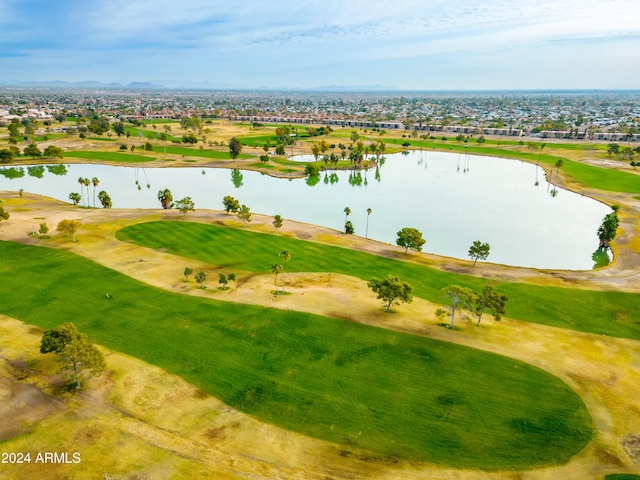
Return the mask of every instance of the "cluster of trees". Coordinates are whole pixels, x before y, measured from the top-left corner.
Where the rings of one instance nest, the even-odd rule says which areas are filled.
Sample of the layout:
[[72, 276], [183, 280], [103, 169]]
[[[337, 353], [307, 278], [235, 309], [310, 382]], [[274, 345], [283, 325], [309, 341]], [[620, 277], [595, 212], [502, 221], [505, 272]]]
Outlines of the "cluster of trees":
[[251, 223], [251, 212], [249, 207], [244, 204], [241, 205], [238, 200], [231, 196], [224, 196], [223, 199], [223, 203], [224, 209], [228, 214], [231, 212], [236, 214], [238, 218], [242, 220], [243, 225], [248, 222]]
[[622, 147], [616, 143], [609, 143], [607, 147], [607, 153], [609, 156], [614, 155], [626, 161], [629, 161], [631, 166], [635, 167], [640, 165], [640, 161], [635, 162], [635, 155], [640, 155], [640, 146], [635, 148], [628, 147]]
[[481, 319], [484, 313], [488, 311], [494, 318], [498, 322], [505, 313], [505, 308], [508, 297], [496, 291], [493, 287], [486, 285], [480, 293], [474, 291], [469, 288], [456, 285], [449, 285], [442, 290], [442, 296], [450, 302], [450, 313], [451, 317], [449, 328], [453, 328], [454, 324], [456, 308], [459, 313], [462, 308], [469, 310], [478, 319], [476, 325], [480, 325]]
[[172, 194], [170, 190], [165, 188], [158, 191], [157, 197], [160, 202], [163, 209], [167, 209], [176, 208], [184, 215], [191, 211], [195, 211], [195, 205], [191, 198], [188, 196], [178, 200], [174, 204]]
[[[450, 285], [441, 290], [443, 298], [449, 303], [451, 321], [448, 326], [453, 329], [456, 309], [459, 313], [462, 308], [469, 310], [477, 319], [476, 325], [479, 326], [484, 313], [489, 312], [498, 322], [505, 313], [505, 307], [509, 297], [498, 292], [490, 285], [486, 285], [481, 292], [476, 292], [469, 288], [456, 285]], [[382, 300], [387, 313], [393, 304], [410, 303], [413, 298], [413, 287], [407, 282], [394, 275], [387, 275], [384, 279], [373, 278], [367, 284], [372, 291], [377, 294], [377, 298]], [[439, 309], [437, 314], [446, 313], [443, 309]]]
[[[26, 157], [37, 158], [41, 157], [50, 158], [58, 158], [60, 159], [64, 157], [64, 150], [59, 147], [51, 145], [45, 148], [43, 153], [34, 141], [24, 148], [22, 154]], [[0, 163], [9, 163], [20, 155], [20, 151], [18, 147], [11, 145], [8, 148], [0, 149]]]

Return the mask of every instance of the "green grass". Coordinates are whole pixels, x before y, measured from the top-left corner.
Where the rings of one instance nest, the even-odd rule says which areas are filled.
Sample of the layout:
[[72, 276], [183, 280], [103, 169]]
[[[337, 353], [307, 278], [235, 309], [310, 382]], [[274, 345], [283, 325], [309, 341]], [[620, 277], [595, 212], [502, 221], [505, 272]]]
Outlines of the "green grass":
[[71, 151], [69, 152], [65, 152], [65, 157], [81, 158], [91, 160], [101, 160], [117, 162], [128, 162], [132, 163], [143, 162], [147, 162], [155, 160], [155, 157], [141, 155], [137, 155], [129, 153], [94, 151]]
[[[293, 258], [287, 263], [287, 271], [332, 272], [344, 273], [367, 281], [374, 277], [382, 278], [387, 274], [397, 274], [413, 285], [416, 296], [438, 303], [442, 301], [440, 290], [450, 284], [459, 284], [480, 291], [487, 280], [476, 277], [456, 274], [366, 253], [273, 235], [252, 232], [247, 230], [194, 223], [160, 222], [148, 222], [124, 228], [117, 233], [117, 238], [153, 248], [163, 248], [172, 253], [216, 265], [224, 265], [237, 270], [269, 273], [271, 265], [278, 262], [278, 252], [289, 250]], [[527, 285], [520, 283], [492, 282], [500, 292], [508, 294], [507, 315], [516, 319], [580, 331], [626, 338], [640, 339], [640, 295], [613, 291], [606, 292]], [[399, 253], [398, 258], [406, 257]]]
[[630, 474], [610, 474], [605, 476], [605, 480], [640, 480], [640, 475]]
[[222, 302], [166, 292], [146, 285], [69, 252], [0, 241], [0, 272], [4, 281], [0, 283], [0, 312], [47, 329], [71, 320], [95, 341], [164, 368], [237, 408], [264, 421], [311, 436], [344, 445], [344, 449], [364, 449], [384, 457], [399, 457], [457, 467], [487, 469], [521, 469], [566, 462], [591, 439], [591, 419], [581, 399], [558, 379], [532, 366], [490, 353], [407, 334], [309, 314]]
[[[157, 130], [150, 130], [139, 127], [133, 126], [125, 126], [125, 132], [129, 132], [132, 139], [140, 138], [149, 139], [159, 139], [161, 134], [166, 134], [166, 140], [169, 141], [176, 140], [178, 137], [174, 137], [169, 133], [165, 133], [163, 129]], [[138, 136], [141, 132], [142, 137]]]
[[[229, 151], [225, 151], [209, 150], [205, 149], [201, 150], [197, 146], [193, 147], [167, 146], [154, 146], [154, 152], [159, 153], [163, 153], [187, 156], [191, 156], [225, 160], [230, 160], [231, 158]], [[243, 159], [252, 158], [251, 155], [241, 154], [237, 157]]]
[[237, 137], [243, 145], [248, 146], [263, 146], [269, 140], [271, 147], [269, 148], [273, 149], [278, 142], [279, 144], [278, 137], [274, 134], [269, 135], [243, 136]]

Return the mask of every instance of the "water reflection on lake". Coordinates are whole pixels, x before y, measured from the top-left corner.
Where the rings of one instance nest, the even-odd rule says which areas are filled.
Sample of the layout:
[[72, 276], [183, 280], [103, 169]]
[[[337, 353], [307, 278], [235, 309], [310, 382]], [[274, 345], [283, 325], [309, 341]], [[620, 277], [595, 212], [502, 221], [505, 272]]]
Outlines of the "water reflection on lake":
[[[437, 152], [415, 151], [388, 155], [383, 165], [368, 171], [327, 171], [315, 178], [299, 179], [277, 179], [257, 172], [220, 169], [180, 168], [150, 169], [93, 165], [74, 165], [60, 166], [5, 168], [0, 170], [0, 190], [23, 190], [68, 201], [69, 192], [80, 192], [79, 177], [100, 179], [95, 193], [105, 189], [112, 199], [114, 208], [161, 208], [156, 195], [160, 189], [170, 188], [175, 200], [190, 195], [197, 209], [222, 209], [222, 198], [226, 195], [234, 196], [254, 212], [270, 215], [279, 214], [285, 218], [343, 230], [346, 206], [352, 210], [349, 219], [354, 225], [356, 234], [363, 237], [368, 223], [368, 237], [395, 245], [396, 231], [408, 226], [420, 229], [427, 242], [423, 251], [465, 259], [473, 240], [488, 242], [492, 248], [488, 261], [504, 264], [554, 269], [591, 269], [594, 263], [592, 256], [598, 245], [596, 231], [604, 215], [610, 211], [608, 207], [589, 198], [547, 184], [542, 170], [532, 164], [496, 158]], [[93, 186], [89, 186], [89, 204], [93, 206]], [[87, 188], [82, 187], [86, 203]]]

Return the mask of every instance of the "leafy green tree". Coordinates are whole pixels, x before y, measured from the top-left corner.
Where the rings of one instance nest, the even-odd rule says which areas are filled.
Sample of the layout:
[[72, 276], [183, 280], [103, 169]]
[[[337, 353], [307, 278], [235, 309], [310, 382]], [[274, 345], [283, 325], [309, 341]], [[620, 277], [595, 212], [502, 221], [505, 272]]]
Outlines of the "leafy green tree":
[[383, 280], [375, 278], [371, 279], [367, 284], [372, 291], [377, 294], [377, 298], [382, 300], [385, 305], [385, 310], [387, 313], [394, 302], [399, 305], [402, 302], [408, 303], [412, 302], [412, 293], [413, 287], [408, 283], [402, 280], [397, 276], [387, 274]]
[[473, 300], [476, 294], [471, 289], [457, 285], [450, 285], [441, 290], [444, 298], [450, 302], [451, 321], [450, 322], [449, 328], [453, 330], [455, 317], [455, 310], [462, 308], [470, 308]]
[[123, 122], [116, 122], [112, 124], [112, 127], [114, 131], [117, 135], [118, 137], [124, 135], [125, 133], [125, 127]]
[[232, 137], [230, 141], [229, 142], [229, 147], [230, 155], [232, 159], [236, 159], [240, 154], [242, 150], [242, 142], [235, 137]]
[[76, 192], [73, 192], [69, 194], [69, 199], [75, 204], [73, 205], [77, 205], [80, 203], [81, 199], [81, 195]]
[[229, 196], [225, 196], [223, 199], [223, 204], [224, 208], [228, 215], [231, 212], [236, 213], [240, 209], [240, 205], [238, 200], [233, 197]]
[[47, 222], [41, 222], [39, 226], [39, 233], [41, 238], [47, 238], [48, 236], [49, 228], [46, 223]]
[[197, 137], [193, 134], [192, 133], [188, 133], [188, 134], [183, 135], [182, 139], [182, 143], [196, 144], [198, 141]]
[[259, 156], [261, 162], [263, 163], [267, 163], [270, 160], [268, 155], [266, 154]]
[[276, 296], [278, 294], [277, 279], [278, 275], [282, 270], [282, 265], [278, 264], [274, 264], [271, 266], [271, 270], [275, 275], [274, 284], [275, 292]]
[[240, 208], [236, 214], [238, 218], [242, 220], [244, 226], [246, 221], [247, 222], [251, 223], [251, 213], [249, 207], [243, 204]]
[[10, 218], [10, 214], [6, 211], [5, 212], [4, 207], [0, 206], [0, 221], [7, 220]]
[[31, 144], [24, 148], [23, 153], [25, 156], [29, 156], [33, 158], [39, 157], [42, 156], [42, 153], [38, 147], [35, 143], [31, 143]]
[[14, 155], [12, 151], [8, 149], [0, 149], [0, 163], [9, 163], [14, 159]]
[[285, 155], [285, 145], [280, 143], [281, 144], [276, 145], [275, 151], [277, 155]]
[[43, 155], [48, 158], [57, 158], [62, 159], [64, 156], [64, 151], [62, 148], [52, 145], [45, 147], [45, 149]]
[[605, 216], [597, 232], [601, 248], [610, 248], [610, 242], [616, 237], [617, 229], [619, 225], [619, 219], [616, 212], [614, 211]]
[[320, 166], [316, 164], [310, 164], [312, 163], [305, 165], [305, 174], [306, 174], [311, 177], [316, 176], [318, 176], [320, 172]]
[[188, 281], [189, 276], [193, 273], [193, 269], [190, 267], [185, 267], [184, 271], [183, 273], [185, 277], [185, 281]]
[[87, 372], [92, 376], [99, 376], [104, 370], [106, 365], [103, 354], [89, 341], [86, 335], [79, 333], [74, 324], [67, 322], [55, 328], [45, 331], [41, 340], [40, 352], [44, 354], [48, 353], [52, 353], [56, 354], [62, 370], [71, 370], [73, 381], [77, 390], [81, 387], [81, 376], [83, 372]]
[[620, 145], [616, 143], [609, 143], [607, 147], [607, 155], [611, 156], [612, 155], [618, 155], [620, 151]]
[[229, 273], [227, 276], [228, 281], [236, 281], [236, 274], [234, 273]]
[[283, 221], [282, 217], [278, 214], [276, 214], [272, 223], [276, 230], [282, 227], [283, 225]]
[[474, 241], [468, 252], [468, 256], [474, 260], [473, 266], [475, 266], [478, 259], [483, 260], [483, 261], [487, 259], [489, 255], [490, 251], [490, 245], [487, 243], [483, 243], [480, 241]]
[[405, 247], [405, 254], [407, 254], [409, 249], [416, 251], [421, 251], [423, 245], [427, 242], [422, 238], [422, 234], [419, 230], [410, 227], [406, 227], [397, 232], [397, 237], [396, 244], [401, 247]]
[[160, 201], [163, 208], [164, 209], [170, 209], [172, 206], [173, 199], [171, 191], [169, 189], [159, 190], [157, 197], [159, 201]]
[[205, 272], [203, 271], [199, 271], [195, 276], [195, 281], [199, 284], [201, 289], [206, 289], [205, 282], [207, 276]]
[[489, 311], [496, 321], [499, 321], [505, 313], [505, 306], [508, 299], [508, 295], [501, 294], [496, 291], [490, 286], [486, 285], [481, 294], [474, 293], [470, 298], [470, 306], [471, 310], [478, 318], [476, 326], [480, 326], [481, 317], [485, 311]]
[[223, 272], [219, 273], [219, 284], [222, 286], [220, 287], [222, 290], [226, 290], [227, 289], [228, 279], [227, 277]]
[[75, 234], [81, 225], [80, 221], [64, 219], [59, 222], [56, 229], [60, 232], [72, 237], [72, 242], [76, 243]]
[[145, 151], [153, 151], [153, 146], [150, 142], [146, 142], [144, 146]]
[[185, 215], [190, 211], [194, 211], [195, 209], [194, 203], [190, 197], [183, 197], [185, 198], [179, 200], [175, 202], [175, 207], [183, 214], [181, 215]]

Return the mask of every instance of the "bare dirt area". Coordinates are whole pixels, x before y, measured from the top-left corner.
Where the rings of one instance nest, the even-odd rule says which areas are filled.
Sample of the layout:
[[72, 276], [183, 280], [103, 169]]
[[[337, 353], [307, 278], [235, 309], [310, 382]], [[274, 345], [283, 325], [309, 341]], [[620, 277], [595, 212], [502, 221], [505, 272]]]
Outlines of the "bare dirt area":
[[[440, 326], [434, 310], [440, 306], [418, 299], [387, 314], [362, 280], [337, 274], [286, 273], [288, 296], [273, 296], [273, 276], [237, 273], [239, 281], [227, 291], [198, 289], [194, 281], [183, 282], [184, 259], [118, 241], [114, 232], [127, 225], [154, 219], [180, 219], [178, 211], [84, 209], [25, 193], [23, 198], [12, 192], [0, 195], [12, 218], [0, 224], [0, 239], [68, 249], [152, 285], [179, 293], [309, 312], [399, 330], [498, 353], [533, 364], [561, 378], [581, 396], [593, 416], [595, 435], [590, 444], [566, 465], [523, 472], [483, 472], [442, 468], [436, 465], [386, 461], [367, 454], [299, 435], [258, 421], [232, 409], [176, 377], [117, 352], [107, 352], [108, 371], [77, 398], [61, 396], [51, 403], [55, 366], [36, 351], [41, 332], [8, 318], [0, 319], [0, 345], [5, 366], [0, 371], [0, 396], [19, 399], [21, 384], [39, 391], [31, 394], [43, 407], [17, 435], [9, 431], [2, 451], [25, 449], [56, 449], [81, 452], [81, 464], [55, 467], [41, 465], [29, 478], [87, 478], [88, 473], [123, 478], [179, 478], [406, 479], [533, 479], [602, 478], [606, 473], [640, 472], [638, 445], [640, 427], [640, 341], [603, 337], [507, 319], [497, 322], [487, 319], [478, 327], [464, 318], [453, 332]], [[410, 256], [414, 261], [434, 267], [494, 278], [550, 285], [640, 291], [639, 254], [629, 246], [638, 234], [631, 213], [623, 217], [623, 244], [612, 267], [594, 272], [542, 271], [489, 264], [474, 268], [468, 262], [423, 254]], [[354, 248], [391, 257], [405, 258], [397, 247], [341, 234], [332, 230], [286, 221], [280, 234]], [[240, 222], [220, 211], [195, 211], [185, 220], [241, 226]], [[82, 221], [77, 244], [54, 232], [55, 224], [66, 217]], [[271, 218], [253, 215], [250, 230], [273, 232]], [[52, 230], [50, 240], [26, 234], [45, 220]], [[29, 367], [29, 378], [18, 379], [10, 372], [9, 364]], [[20, 467], [14, 465], [11, 470], [0, 468], [0, 478], [21, 478]], [[215, 266], [192, 264], [214, 278], [218, 275]], [[13, 411], [0, 409], [0, 423]]]

